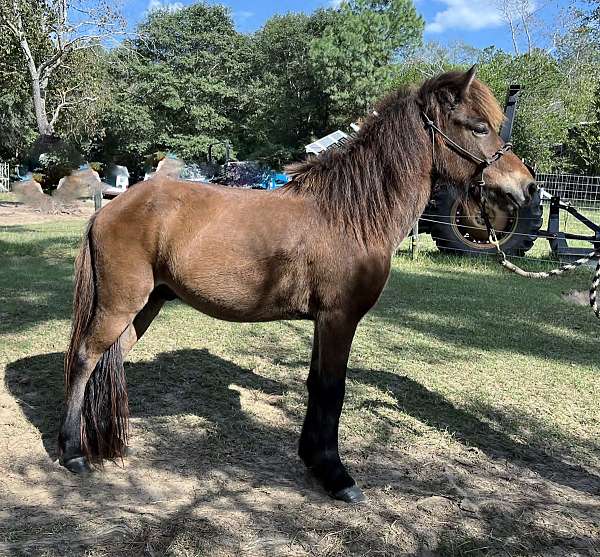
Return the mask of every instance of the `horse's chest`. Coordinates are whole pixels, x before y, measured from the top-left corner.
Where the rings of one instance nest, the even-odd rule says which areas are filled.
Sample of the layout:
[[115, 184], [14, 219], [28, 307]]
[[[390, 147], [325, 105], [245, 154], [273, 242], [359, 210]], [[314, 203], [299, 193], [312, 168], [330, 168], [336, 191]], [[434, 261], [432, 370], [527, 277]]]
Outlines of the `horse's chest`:
[[322, 269], [320, 274], [314, 281], [317, 285], [315, 298], [319, 300], [320, 310], [338, 311], [345, 312], [362, 317], [365, 313], [369, 311], [377, 301], [388, 279], [390, 267], [390, 259], [383, 254], [378, 256], [348, 257], [346, 261], [341, 260], [327, 269]]

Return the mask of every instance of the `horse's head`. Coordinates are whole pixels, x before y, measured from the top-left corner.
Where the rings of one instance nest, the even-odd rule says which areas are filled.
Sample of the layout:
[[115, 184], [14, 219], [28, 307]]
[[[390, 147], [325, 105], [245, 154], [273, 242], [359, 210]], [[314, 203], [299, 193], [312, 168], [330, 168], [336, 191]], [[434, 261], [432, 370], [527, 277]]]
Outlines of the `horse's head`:
[[528, 205], [536, 189], [534, 177], [520, 159], [510, 151], [503, 149], [505, 145], [499, 135], [499, 130], [504, 118], [502, 110], [488, 87], [475, 78], [475, 66], [466, 72], [449, 72], [425, 82], [418, 91], [417, 98], [424, 122], [433, 138], [434, 147], [433, 170], [443, 181], [465, 187], [465, 191], [483, 180], [485, 189], [508, 199], [519, 206]]

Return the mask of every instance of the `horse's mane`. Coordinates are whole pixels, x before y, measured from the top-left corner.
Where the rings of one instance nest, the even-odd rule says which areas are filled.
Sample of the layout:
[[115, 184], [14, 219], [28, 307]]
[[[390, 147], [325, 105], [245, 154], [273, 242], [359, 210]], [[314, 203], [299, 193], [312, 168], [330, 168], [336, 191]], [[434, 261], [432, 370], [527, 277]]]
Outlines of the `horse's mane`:
[[[424, 127], [422, 111], [432, 111], [431, 117], [443, 117], [438, 93], [440, 89], [464, 77], [462, 72], [450, 72], [427, 81], [419, 88], [412, 87], [390, 93], [377, 104], [374, 113], [368, 116], [357, 135], [343, 146], [325, 151], [317, 156], [311, 156], [304, 161], [290, 165], [285, 169], [292, 180], [280, 190], [284, 194], [294, 194], [313, 198], [331, 221], [340, 222], [360, 240], [368, 244], [373, 240], [389, 240], [392, 232], [410, 226], [412, 222], [398, 222], [398, 206], [406, 206], [407, 219], [414, 219], [410, 209], [424, 194], [416, 190], [430, 175], [423, 175], [424, 169], [429, 173], [431, 166], [431, 139]], [[503, 113], [493, 95], [485, 85], [475, 79], [470, 88], [469, 100], [473, 109], [497, 129], [502, 121]]]

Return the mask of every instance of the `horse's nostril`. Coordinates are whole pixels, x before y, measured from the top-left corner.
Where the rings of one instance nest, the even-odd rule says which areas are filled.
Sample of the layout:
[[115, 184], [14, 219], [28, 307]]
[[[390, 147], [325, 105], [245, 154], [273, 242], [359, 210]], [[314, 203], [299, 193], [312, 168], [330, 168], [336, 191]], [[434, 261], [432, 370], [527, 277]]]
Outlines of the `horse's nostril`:
[[535, 182], [530, 182], [527, 188], [527, 190], [529, 194], [530, 197], [533, 197], [535, 194], [537, 190], [537, 183]]

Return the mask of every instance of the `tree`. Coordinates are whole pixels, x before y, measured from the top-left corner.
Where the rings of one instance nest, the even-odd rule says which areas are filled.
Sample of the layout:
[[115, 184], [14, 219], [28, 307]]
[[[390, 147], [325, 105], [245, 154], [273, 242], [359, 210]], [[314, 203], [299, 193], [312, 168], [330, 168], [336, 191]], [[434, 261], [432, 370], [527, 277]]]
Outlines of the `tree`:
[[[571, 26], [572, 32], [562, 37], [558, 44], [561, 54], [566, 58], [575, 58], [577, 62], [576, 67], [565, 66], [565, 71], [576, 79], [583, 73], [589, 75], [592, 87], [585, 89], [574, 85], [577, 93], [573, 94], [579, 102], [583, 101], [593, 106], [593, 110], [587, 113], [587, 121], [580, 121], [568, 129], [568, 137], [564, 145], [567, 159], [571, 165], [573, 170], [593, 175], [600, 175], [600, 81], [597, 77], [600, 73], [600, 0], [590, 0], [590, 11], [576, 12], [575, 25]], [[583, 70], [578, 66], [583, 66]]]
[[[590, 12], [586, 18], [587, 23], [593, 28], [596, 33], [600, 30], [600, 0], [587, 0], [591, 7]], [[597, 40], [599, 35], [596, 35]]]
[[331, 109], [337, 122], [347, 124], [350, 120], [366, 113], [371, 105], [393, 82], [395, 67], [393, 63], [403, 53], [421, 44], [424, 22], [415, 9], [412, 0], [350, 0], [341, 4], [338, 15], [325, 30], [322, 37], [314, 40], [311, 49], [311, 58], [318, 74], [324, 83], [325, 92], [329, 95], [332, 105]]
[[64, 111], [97, 100], [86, 93], [87, 80], [74, 81], [72, 73], [71, 79], [65, 79], [60, 73], [70, 72], [75, 64], [81, 60], [82, 53], [97, 50], [102, 41], [123, 32], [124, 22], [110, 1], [102, 0], [0, 0], [0, 31], [9, 34], [20, 50], [22, 60], [27, 67], [31, 89], [31, 95], [38, 131], [41, 136], [54, 136], [59, 119]]
[[97, 139], [93, 151], [99, 157], [133, 166], [154, 150], [171, 151], [189, 161], [204, 161], [210, 143], [229, 139], [235, 144], [246, 110], [252, 56], [249, 37], [237, 33], [229, 10], [222, 6], [200, 2], [179, 10], [154, 10], [138, 28], [139, 37], [126, 43], [111, 53], [109, 76], [113, 91], [110, 103], [103, 117], [103, 132]]
[[533, 0], [495, 0], [494, 3], [508, 26], [510, 30], [514, 54], [518, 56], [521, 52], [520, 41], [524, 36], [526, 45], [525, 52], [531, 54], [534, 47], [532, 35], [532, 27], [534, 23], [533, 16], [535, 12], [539, 8]]
[[471, 46], [460, 43], [453, 45], [445, 45], [435, 42], [429, 42], [416, 49], [400, 61], [395, 63], [393, 71], [394, 77], [394, 88], [406, 87], [433, 77], [438, 74], [458, 69], [469, 69], [477, 60], [481, 51]]
[[[562, 13], [557, 25], [546, 30], [552, 39], [550, 49], [543, 35], [530, 34], [532, 44], [521, 54], [515, 54], [492, 47], [481, 50], [459, 44], [449, 47], [430, 43], [406, 59], [398, 74], [397, 85], [422, 80], [442, 71], [468, 68], [474, 63], [478, 65], [478, 77], [489, 85], [500, 103], [504, 103], [508, 86], [518, 84], [522, 87], [513, 137], [516, 152], [543, 171], [560, 169], [578, 171], [591, 167], [590, 159], [597, 150], [595, 142], [595, 126], [587, 124], [579, 131], [579, 123], [592, 121], [598, 118], [593, 107], [598, 92], [600, 68], [600, 52], [594, 30], [587, 14], [573, 10]], [[557, 146], [564, 146], [567, 153], [581, 152], [577, 163], [574, 157], [562, 158], [556, 156]], [[531, 15], [530, 25], [537, 25]]]
[[480, 64], [479, 76], [491, 86], [500, 102], [504, 102], [507, 88], [512, 83], [518, 83], [522, 86], [517, 117], [515, 122], [513, 142], [517, 153], [536, 165], [542, 170], [550, 170], [556, 167], [557, 160], [554, 154], [554, 147], [567, 141], [570, 128], [583, 120], [587, 120], [593, 111], [593, 94], [597, 83], [596, 72], [590, 60], [578, 59], [576, 53], [582, 51], [578, 48], [571, 52], [556, 52], [552, 54], [540, 49], [535, 49], [529, 54], [514, 56], [492, 49], [485, 50], [478, 60]]
[[303, 146], [326, 132], [329, 121], [329, 100], [318, 77], [315, 73], [310, 55], [311, 41], [321, 37], [325, 28], [337, 15], [335, 11], [321, 9], [310, 15], [300, 13], [274, 16], [252, 38], [253, 53], [252, 80], [247, 120], [242, 130], [243, 154], [253, 158], [263, 158], [279, 166], [303, 153]]
[[568, 137], [566, 144], [566, 156], [575, 171], [590, 175], [596, 176], [600, 175], [600, 121], [581, 123], [569, 130]]
[[0, 33], [0, 160], [8, 160], [13, 161], [19, 158], [22, 154], [35, 139], [36, 133], [35, 121], [32, 110], [28, 74], [21, 61], [21, 53], [18, 45], [5, 34]]

